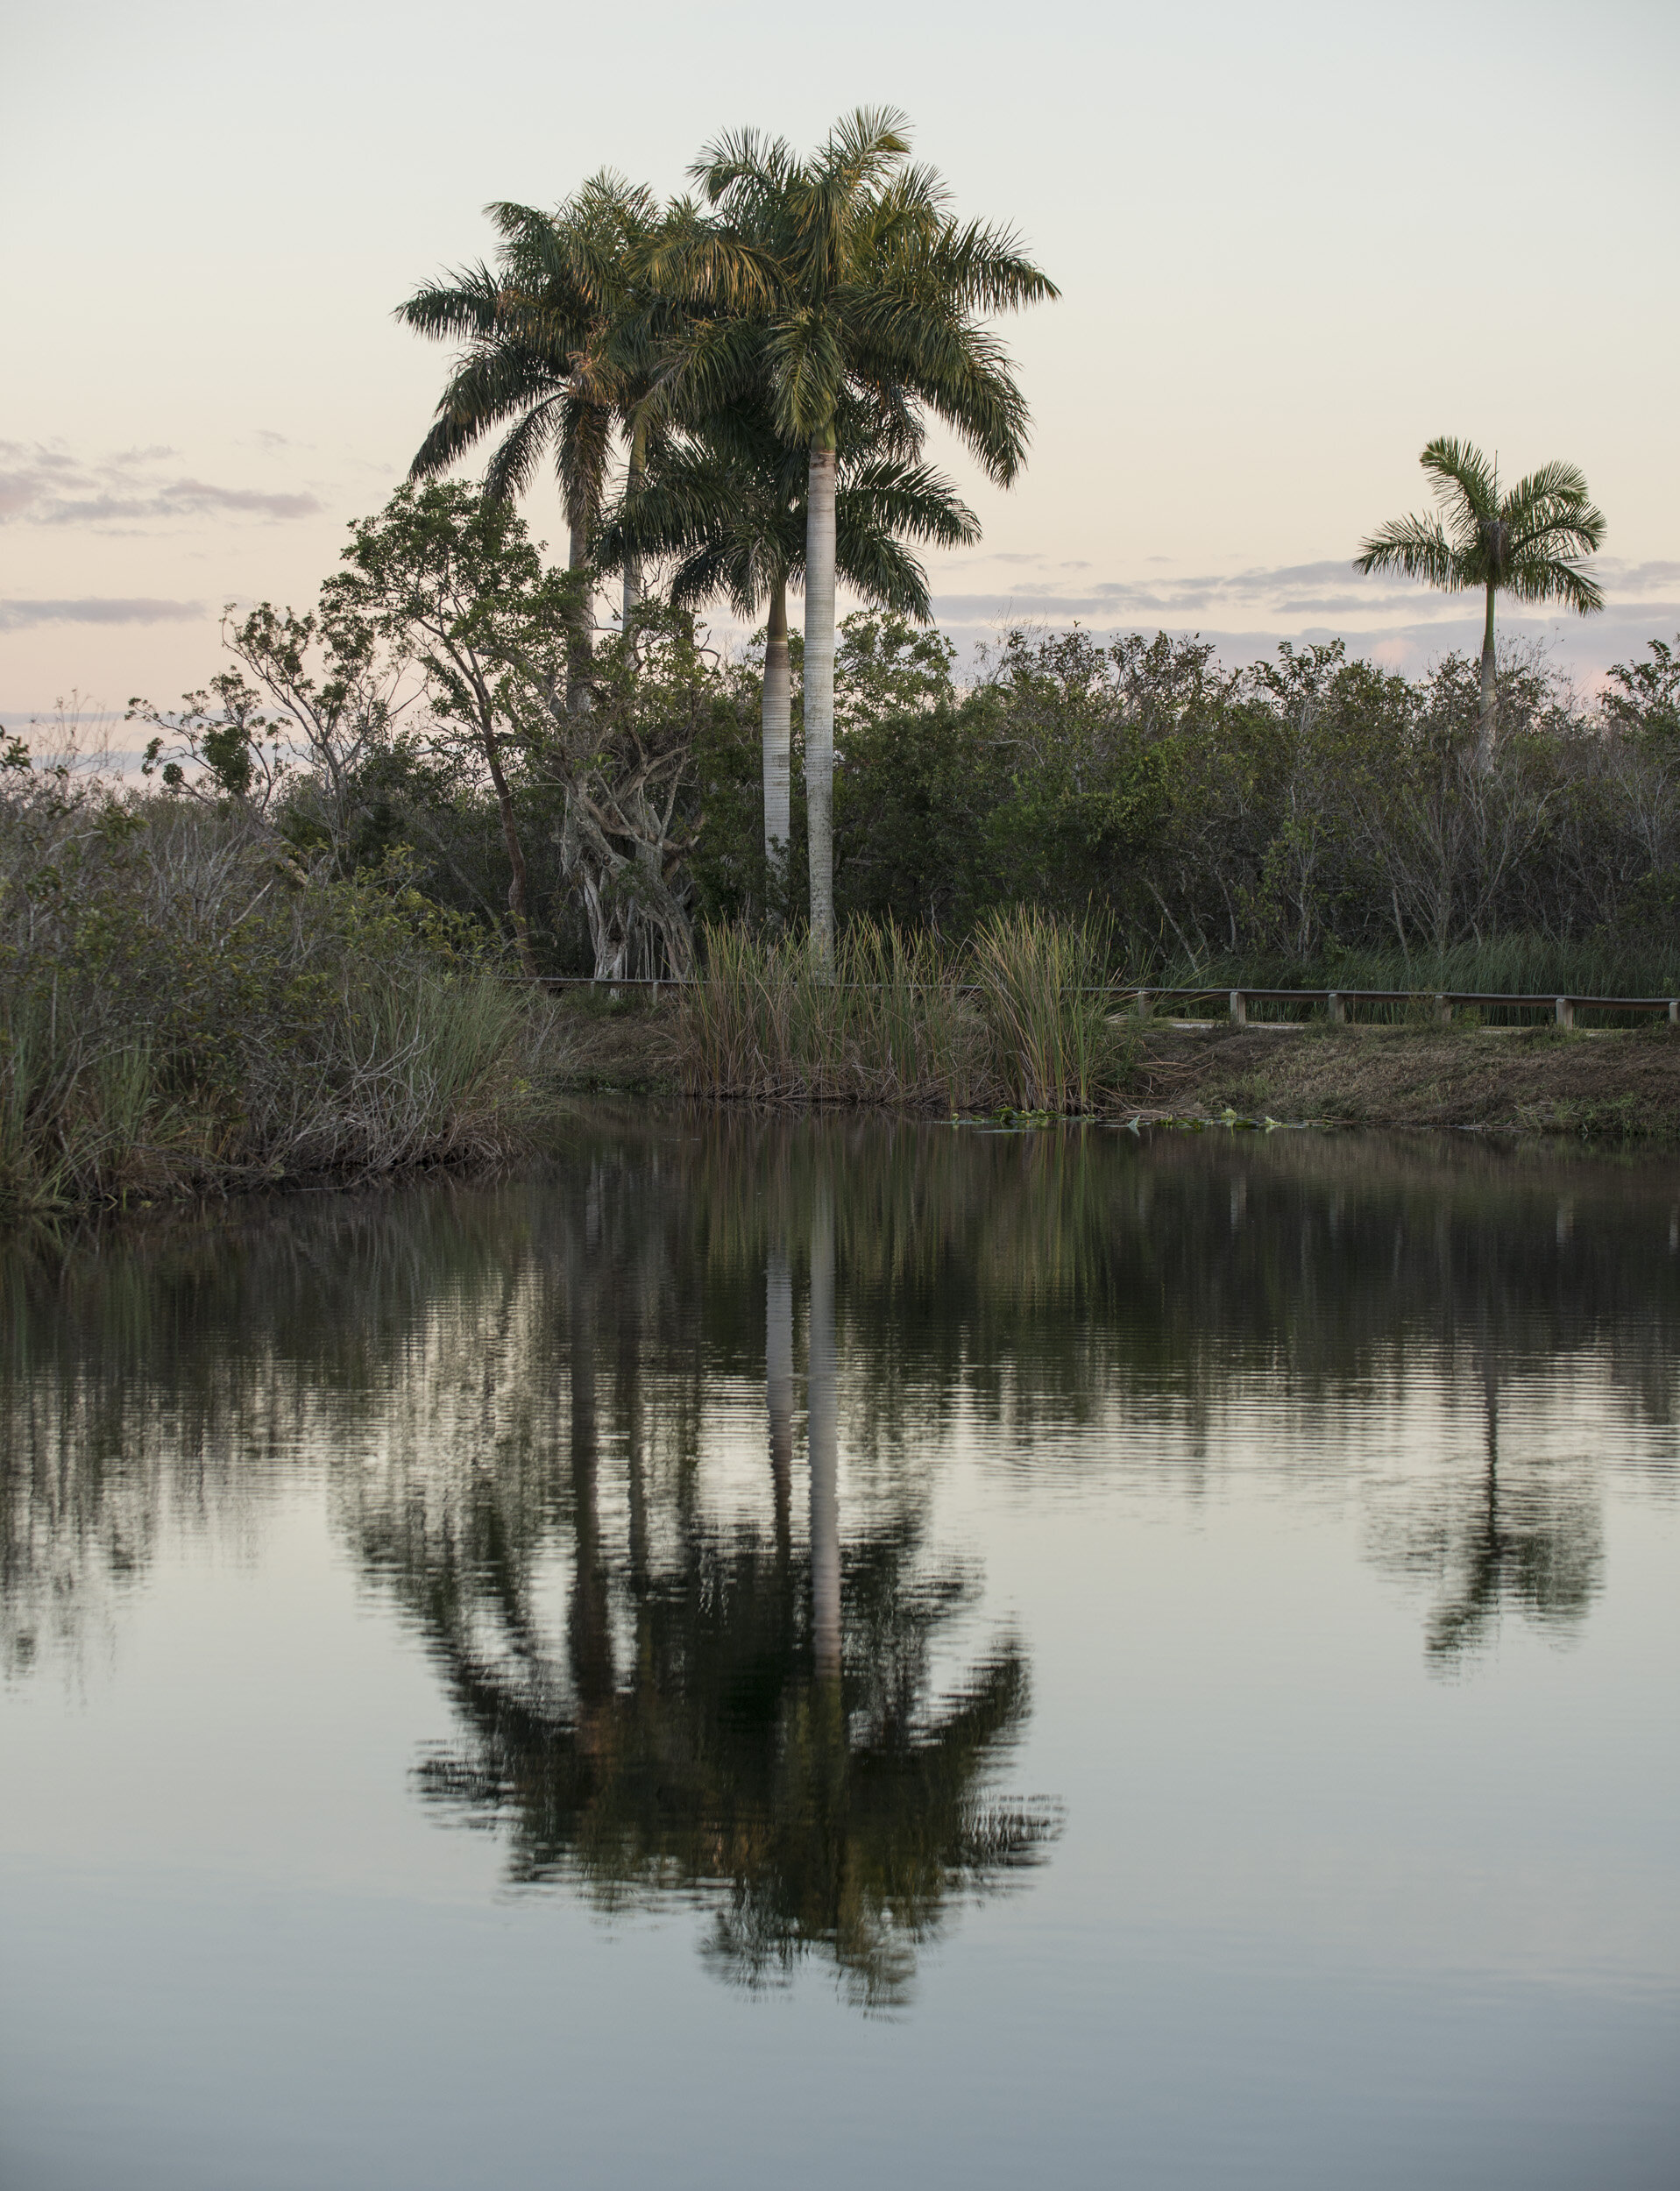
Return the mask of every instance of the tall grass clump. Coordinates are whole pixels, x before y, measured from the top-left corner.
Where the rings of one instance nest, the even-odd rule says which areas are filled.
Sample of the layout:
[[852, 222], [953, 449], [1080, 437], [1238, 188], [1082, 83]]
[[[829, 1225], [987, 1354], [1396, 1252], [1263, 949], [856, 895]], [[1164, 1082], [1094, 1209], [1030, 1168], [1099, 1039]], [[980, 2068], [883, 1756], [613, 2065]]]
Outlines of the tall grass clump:
[[767, 936], [738, 927], [713, 926], [704, 932], [701, 973], [684, 1003], [683, 1054], [685, 1081], [691, 1092], [780, 1103], [873, 1103], [947, 1111], [1001, 1105], [1058, 1112], [1090, 1110], [1115, 1084], [1124, 1066], [1124, 1046], [1098, 993], [1105, 939], [1097, 922], [1062, 923], [1026, 910], [992, 917], [969, 947], [950, 951], [933, 936], [864, 918], [851, 924], [840, 939], [831, 981], [803, 935]]
[[805, 934], [763, 935], [737, 926], [710, 926], [703, 933], [702, 970], [684, 1002], [683, 1048], [684, 1080], [693, 1092], [783, 1103], [867, 1103], [952, 1109], [973, 1100], [985, 1067], [985, 1027], [975, 1003], [955, 980], [936, 939], [884, 922], [854, 923], [838, 941], [833, 979], [826, 977]]
[[126, 798], [60, 774], [12, 771], [0, 786], [0, 1213], [9, 1216], [268, 1182], [362, 1179], [427, 1163], [498, 1157], [522, 1138], [536, 1033], [530, 1001], [477, 961], [464, 937], [404, 887], [400, 868], [360, 883], [312, 871], [237, 814], [187, 802]]
[[1085, 1111], [1093, 1108], [1102, 1090], [1114, 1087], [1122, 1039], [1110, 1022], [1109, 1000], [1102, 989], [1110, 940], [1110, 925], [1096, 916], [1060, 920], [1035, 907], [1021, 906], [993, 913], [982, 923], [973, 941], [970, 957], [991, 1039], [991, 1068], [1007, 1099], [1022, 1110]]

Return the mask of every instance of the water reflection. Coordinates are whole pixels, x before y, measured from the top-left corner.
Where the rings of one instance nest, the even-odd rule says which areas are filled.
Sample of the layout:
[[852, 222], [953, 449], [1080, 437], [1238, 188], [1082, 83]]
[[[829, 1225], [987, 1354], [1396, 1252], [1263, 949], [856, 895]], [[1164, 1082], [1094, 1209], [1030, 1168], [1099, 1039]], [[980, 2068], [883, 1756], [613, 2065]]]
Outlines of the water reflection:
[[1382, 1549], [1390, 1561], [1434, 1579], [1436, 1595], [1426, 1625], [1426, 1649], [1432, 1664], [1443, 1670], [1490, 1641], [1506, 1608], [1516, 1610], [1541, 1630], [1564, 1636], [1584, 1619], [1602, 1583], [1603, 1551], [1599, 1491], [1587, 1455], [1560, 1464], [1501, 1469], [1499, 1370], [1491, 1354], [1482, 1361], [1482, 1464], [1446, 1488], [1431, 1510], [1412, 1513], [1400, 1530], [1391, 1530]]
[[[448, 1471], [364, 1471], [354, 1521], [365, 1559], [418, 1619], [464, 1727], [462, 1745], [422, 1762], [415, 1778], [425, 1800], [505, 1829], [516, 1883], [573, 1879], [605, 1907], [670, 1890], [700, 1895], [712, 1913], [706, 1952], [721, 1975], [754, 1985], [780, 1978], [812, 1950], [833, 1956], [850, 1996], [871, 2008], [901, 2001], [913, 1975], [916, 1946], [937, 1930], [953, 1897], [992, 1888], [1042, 1853], [1056, 1825], [1048, 1805], [998, 1802], [990, 1783], [1027, 1711], [1027, 1668], [1017, 1641], [995, 1637], [955, 1682], [934, 1683], [932, 1647], [973, 1598], [972, 1578], [929, 1553], [918, 1500], [902, 1496], [842, 1535], [839, 1487], [833, 1194], [819, 1176], [807, 1201], [809, 1531], [797, 1544], [790, 1510], [795, 1441], [793, 1278], [784, 1232], [763, 1259], [769, 1447], [759, 1512], [727, 1519], [705, 1509], [693, 1370], [667, 1366], [688, 1347], [659, 1324], [681, 1308], [648, 1245], [652, 1214], [633, 1174], [588, 1165], [550, 1190], [548, 1329], [564, 1335], [564, 1358], [525, 1371], [564, 1380], [566, 1436], [535, 1475], [485, 1445]], [[617, 1479], [620, 1527], [609, 1527], [602, 1509]]]
[[647, 1110], [582, 1119], [565, 1155], [542, 1181], [183, 1222], [4, 1261], [0, 1630], [11, 1673], [120, 1631], [120, 1605], [173, 1533], [259, 1543], [270, 1500], [315, 1482], [368, 1586], [423, 1639], [459, 1727], [456, 1741], [415, 1763], [416, 1793], [440, 1817], [493, 1824], [521, 1885], [565, 1880], [606, 1908], [677, 1893], [703, 1904], [707, 1952], [729, 1978], [763, 1984], [815, 1953], [864, 2004], [903, 1999], [918, 1946], [965, 1897], [1003, 1886], [1048, 1851], [1056, 1813], [1005, 1792], [1029, 1707], [1027, 1641], [986, 1613], [982, 1571], [939, 1542], [932, 1492], [941, 1457], [966, 1444], [1046, 1497], [1120, 1473], [1146, 1499], [1204, 1499], [1235, 1471], [1264, 1469], [1287, 1495], [1357, 1499], [1365, 1553], [1414, 1599], [1426, 1661], [1469, 1677], [1506, 1621], [1565, 1639], [1587, 1619], [1604, 1584], [1599, 1448], [1608, 1423], [1629, 1431], [1654, 1484], [1672, 1482], [1679, 1173], [1362, 1140], [970, 1135], [864, 1121], [786, 1124]]

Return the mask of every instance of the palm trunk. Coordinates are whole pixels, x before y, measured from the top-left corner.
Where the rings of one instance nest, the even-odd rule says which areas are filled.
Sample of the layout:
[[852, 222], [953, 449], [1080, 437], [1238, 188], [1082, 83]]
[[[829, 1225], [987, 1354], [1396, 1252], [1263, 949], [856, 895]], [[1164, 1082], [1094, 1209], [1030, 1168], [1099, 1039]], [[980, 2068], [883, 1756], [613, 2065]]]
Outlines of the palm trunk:
[[[643, 597], [642, 567], [640, 557], [633, 554], [626, 557], [622, 574], [621, 632], [627, 637], [632, 629], [636, 612]], [[634, 496], [641, 480], [644, 467], [638, 442], [633, 437], [628, 458], [626, 497]]]
[[1496, 730], [1495, 619], [1496, 586], [1491, 581], [1487, 584], [1485, 634], [1480, 668], [1480, 712], [1478, 737], [1478, 763], [1484, 771], [1492, 769]]
[[516, 949], [523, 974], [535, 982], [539, 976], [529, 940], [528, 909], [528, 870], [507, 781], [501, 764], [497, 739], [488, 734], [483, 741], [498, 803], [506, 849], [511, 868], [508, 903]]
[[[590, 602], [586, 593], [580, 593], [570, 613], [571, 635], [568, 648], [567, 680], [567, 712], [582, 714], [590, 711], [592, 701], [590, 676], [592, 659]], [[582, 571], [588, 562], [588, 530], [586, 519], [580, 515], [571, 515], [569, 521], [568, 569], [574, 572]]]
[[841, 1606], [840, 1535], [838, 1503], [836, 1357], [834, 1319], [834, 1249], [833, 1212], [826, 1188], [820, 1191], [812, 1223], [808, 1351], [807, 1429], [810, 1470], [810, 1533], [812, 1584], [812, 1637], [817, 1675], [820, 1683], [838, 1684], [841, 1669]]
[[833, 689], [835, 641], [835, 500], [837, 462], [832, 426], [823, 436], [824, 446], [814, 440], [809, 452], [805, 617], [804, 711], [811, 935], [813, 957], [819, 974], [832, 980], [834, 947], [833, 866]]
[[769, 1252], [766, 1282], [766, 1380], [777, 1559], [785, 1565], [790, 1549], [790, 1499], [793, 1440], [793, 1358], [791, 1280], [786, 1248], [778, 1242]]
[[568, 1623], [572, 1669], [580, 1703], [587, 1708], [599, 1707], [611, 1699], [615, 1684], [606, 1566], [601, 1551], [599, 1517], [599, 1466], [592, 1319], [581, 1253], [575, 1245], [567, 1259], [571, 1442], [576, 1561]]
[[762, 702], [763, 827], [768, 897], [773, 911], [784, 915], [787, 907], [788, 849], [790, 835], [790, 670], [784, 578], [775, 580], [770, 600]]

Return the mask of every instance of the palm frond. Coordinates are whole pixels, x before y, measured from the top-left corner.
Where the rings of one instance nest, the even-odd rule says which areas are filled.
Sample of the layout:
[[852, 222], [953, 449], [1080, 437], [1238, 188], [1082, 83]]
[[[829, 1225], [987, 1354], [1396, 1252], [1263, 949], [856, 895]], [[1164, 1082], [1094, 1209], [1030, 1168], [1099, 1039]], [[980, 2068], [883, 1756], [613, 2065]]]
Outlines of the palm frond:
[[882, 607], [923, 622], [932, 620], [931, 602], [925, 571], [917, 558], [890, 534], [874, 526], [843, 521], [837, 501], [835, 550], [836, 571], [849, 586]]
[[1596, 553], [1606, 531], [1604, 515], [1588, 500], [1585, 478], [1577, 466], [1555, 461], [1523, 479], [1504, 500], [1501, 514], [1508, 531], [1512, 555], [1519, 556], [1530, 547], [1567, 550], [1570, 554]]
[[960, 303], [964, 308], [989, 313], [1021, 308], [1036, 302], [1057, 300], [1060, 290], [1028, 256], [1016, 232], [974, 221], [962, 226], [946, 223], [931, 234], [915, 234], [897, 248], [884, 273], [884, 286], [903, 285], [909, 292], [935, 293]]
[[399, 322], [433, 339], [468, 339], [493, 335], [498, 327], [501, 290], [497, 280], [483, 264], [460, 270], [446, 281], [424, 284], [393, 311]]
[[1447, 511], [1462, 511], [1473, 521], [1485, 522], [1497, 520], [1499, 513], [1494, 471], [1483, 453], [1470, 443], [1443, 436], [1428, 443], [1420, 456], [1420, 464], [1433, 480], [1437, 498]]
[[486, 470], [484, 486], [486, 499], [493, 502], [509, 501], [528, 488], [545, 449], [557, 440], [559, 422], [556, 415], [560, 399], [532, 405], [500, 444]]
[[828, 316], [806, 312], [783, 317], [765, 331], [763, 349], [773, 417], [777, 431], [789, 440], [804, 443], [831, 424], [845, 381], [845, 361], [834, 323]]
[[1448, 592], [1460, 590], [1474, 581], [1466, 574], [1462, 559], [1435, 518], [1410, 516], [1393, 521], [1363, 542], [1353, 566], [1366, 575], [1393, 572], [1420, 579]]
[[1530, 554], [1513, 561], [1504, 581], [1505, 590], [1522, 600], [1536, 603], [1558, 601], [1583, 616], [1598, 612], [1605, 606], [1605, 594], [1596, 579], [1572, 559], [1566, 557]]
[[951, 482], [933, 468], [889, 458], [875, 458], [843, 470], [837, 491], [837, 514], [842, 504], [855, 514], [855, 520], [892, 533], [949, 547], [970, 544], [980, 537], [980, 521], [957, 494]]
[[528, 360], [503, 346], [493, 346], [469, 355], [452, 373], [438, 405], [436, 419], [411, 465], [411, 477], [426, 479], [442, 472], [495, 427], [535, 408], [541, 408], [564, 384], [552, 375], [544, 376]]

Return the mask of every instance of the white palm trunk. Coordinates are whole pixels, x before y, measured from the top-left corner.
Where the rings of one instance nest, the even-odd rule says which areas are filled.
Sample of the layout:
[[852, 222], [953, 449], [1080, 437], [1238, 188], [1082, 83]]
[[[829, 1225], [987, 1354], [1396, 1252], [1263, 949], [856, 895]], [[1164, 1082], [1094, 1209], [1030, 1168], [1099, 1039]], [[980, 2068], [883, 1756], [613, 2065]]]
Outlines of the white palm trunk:
[[793, 1439], [794, 1384], [791, 1276], [786, 1246], [779, 1242], [769, 1251], [766, 1281], [766, 1392], [778, 1555], [785, 1558], [788, 1550]]
[[833, 871], [833, 690], [835, 644], [835, 500], [837, 463], [835, 450], [812, 444], [809, 455], [805, 617], [804, 708], [811, 934], [813, 954], [819, 971], [832, 977], [834, 946]]
[[[621, 632], [627, 635], [631, 631], [635, 613], [644, 595], [642, 563], [638, 556], [631, 555], [625, 559], [622, 574]], [[627, 490], [633, 495], [640, 483], [644, 469], [638, 447], [633, 440], [627, 464]]]
[[1480, 713], [1478, 738], [1478, 761], [1483, 771], [1492, 769], [1496, 733], [1497, 705], [1495, 638], [1495, 585], [1490, 581], [1486, 587], [1486, 604], [1484, 645], [1480, 663]]
[[769, 898], [778, 911], [786, 908], [788, 848], [790, 839], [790, 735], [791, 697], [785, 580], [776, 579], [770, 599], [762, 704], [763, 816], [764, 850]]
[[807, 1425], [810, 1467], [810, 1532], [812, 1583], [812, 1634], [816, 1669], [819, 1682], [838, 1684], [841, 1669], [840, 1544], [838, 1504], [837, 1375], [834, 1312], [834, 1245], [832, 1207], [826, 1189], [819, 1192], [812, 1223], [808, 1354]]

